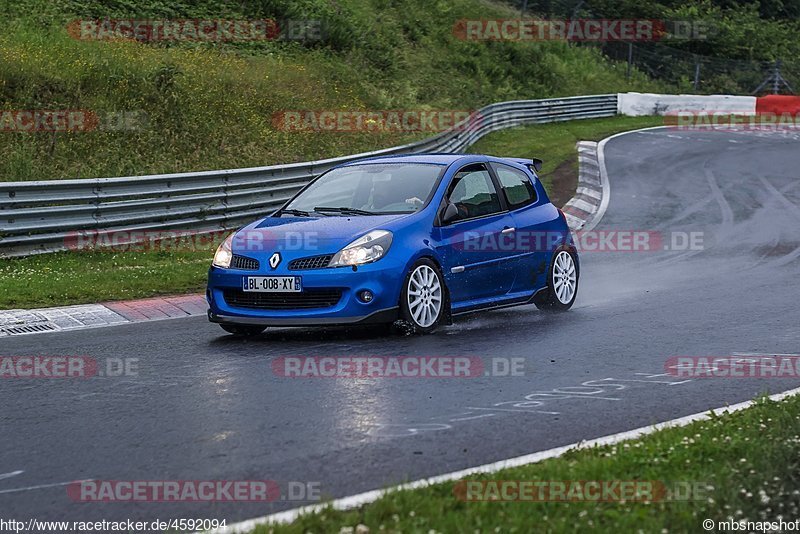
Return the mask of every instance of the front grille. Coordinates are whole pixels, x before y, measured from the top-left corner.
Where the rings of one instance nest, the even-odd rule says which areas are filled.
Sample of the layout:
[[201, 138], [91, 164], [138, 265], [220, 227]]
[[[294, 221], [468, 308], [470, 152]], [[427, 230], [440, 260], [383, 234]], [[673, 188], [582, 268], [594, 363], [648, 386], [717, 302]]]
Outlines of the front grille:
[[255, 259], [243, 256], [237, 255], [233, 255], [231, 262], [231, 268], [235, 269], [248, 270], [259, 270], [259, 261]]
[[324, 268], [328, 266], [332, 258], [332, 255], [319, 255], [321, 256], [316, 256], [301, 258], [293, 260], [289, 263], [289, 270], [302, 270]]
[[334, 307], [342, 297], [342, 289], [310, 289], [297, 293], [271, 293], [245, 292], [240, 289], [228, 288], [223, 291], [224, 300], [230, 306], [240, 308], [275, 310], [316, 309]]

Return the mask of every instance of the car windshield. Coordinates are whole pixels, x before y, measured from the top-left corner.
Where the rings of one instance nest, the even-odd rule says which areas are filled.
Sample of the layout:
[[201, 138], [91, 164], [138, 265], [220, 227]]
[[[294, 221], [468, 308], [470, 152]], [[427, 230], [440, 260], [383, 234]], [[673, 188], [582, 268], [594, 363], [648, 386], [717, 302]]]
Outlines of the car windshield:
[[306, 212], [310, 213], [315, 211], [327, 215], [356, 215], [410, 213], [418, 210], [424, 205], [432, 190], [443, 167], [439, 165], [410, 163], [378, 163], [354, 165], [335, 169], [325, 174], [313, 183], [286, 207], [284, 211]]

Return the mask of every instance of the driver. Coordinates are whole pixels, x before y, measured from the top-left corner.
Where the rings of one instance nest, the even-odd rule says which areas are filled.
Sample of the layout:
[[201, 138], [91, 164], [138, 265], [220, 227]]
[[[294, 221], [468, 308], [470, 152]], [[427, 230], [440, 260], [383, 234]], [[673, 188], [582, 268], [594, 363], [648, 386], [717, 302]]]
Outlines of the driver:
[[373, 184], [371, 208], [379, 211], [382, 209], [394, 203], [393, 189], [390, 181], [377, 181]]

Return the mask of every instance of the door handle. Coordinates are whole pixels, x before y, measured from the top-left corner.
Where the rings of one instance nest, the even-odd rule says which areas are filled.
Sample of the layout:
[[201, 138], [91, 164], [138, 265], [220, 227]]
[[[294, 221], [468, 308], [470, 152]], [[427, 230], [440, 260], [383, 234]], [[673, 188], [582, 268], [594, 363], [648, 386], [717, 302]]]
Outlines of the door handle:
[[515, 232], [516, 229], [512, 227], [506, 227], [500, 232], [503, 234], [508, 234], [514, 232]]

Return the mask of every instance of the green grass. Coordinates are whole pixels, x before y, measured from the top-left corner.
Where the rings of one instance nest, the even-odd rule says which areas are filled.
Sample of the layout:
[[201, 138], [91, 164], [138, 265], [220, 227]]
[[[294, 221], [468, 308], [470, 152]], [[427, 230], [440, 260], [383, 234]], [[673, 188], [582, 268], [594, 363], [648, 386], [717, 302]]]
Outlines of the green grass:
[[290, 525], [256, 528], [257, 533], [339, 532], [343, 528], [365, 525], [372, 532], [610, 532], [702, 532], [702, 519], [724, 520], [775, 521], [781, 516], [788, 522], [800, 517], [798, 483], [800, 465], [800, 396], [777, 402], [761, 399], [750, 409], [716, 417], [680, 428], [664, 430], [638, 440], [609, 446], [570, 452], [558, 458], [489, 475], [475, 476], [467, 480], [544, 481], [661, 481], [672, 487], [684, 482], [695, 484], [699, 490], [693, 500], [588, 503], [582, 502], [464, 502], [454, 496], [454, 483], [446, 483], [419, 490], [395, 492], [359, 509], [345, 512], [328, 509], [318, 514], [303, 516]]
[[1, 261], [0, 267], [0, 309], [43, 307], [141, 298], [165, 294], [178, 294], [204, 291], [206, 276], [214, 250], [204, 252], [145, 252], [139, 253], [117, 252], [62, 252]]
[[[280, 131], [272, 123], [272, 113], [284, 110], [473, 110], [493, 101], [639, 90], [658, 90], [660, 86], [637, 72], [627, 81], [624, 66], [605, 59], [597, 50], [555, 42], [464, 42], [452, 35], [453, 23], [459, 19], [513, 16], [518, 12], [506, 4], [480, 0], [404, 0], [390, 3], [384, 0], [265, 0], [260, 2], [129, 0], [17, 0], [0, 6], [5, 31], [0, 36], [0, 110], [90, 110], [102, 118], [108, 113], [133, 112], [145, 118], [138, 130], [46, 133], [0, 132], [0, 181], [121, 176], [267, 165], [331, 157], [386, 147], [429, 135], [409, 133], [301, 133]], [[319, 43], [275, 42], [219, 44], [171, 43], [148, 44], [131, 41], [78, 41], [69, 36], [65, 25], [76, 18], [146, 18], [311, 19], [323, 21], [325, 38]]]
[[[174, 251], [127, 253], [85, 253], [67, 252], [4, 260], [0, 264], [0, 309], [42, 307], [138, 298], [167, 294], [176, 294], [199, 291], [204, 287], [207, 270], [214, 247], [206, 251], [179, 252]], [[579, 140], [599, 140], [614, 133], [659, 124], [661, 117], [613, 117], [608, 118], [539, 125], [493, 133], [479, 141], [471, 150], [505, 156], [528, 157], [536, 156], [545, 160], [544, 178], [547, 189], [564, 190], [552, 180], [574, 181], [576, 168], [570, 167], [556, 176], [551, 172], [566, 162], [576, 161], [575, 143]], [[573, 190], [562, 195], [568, 197], [574, 194]]]

